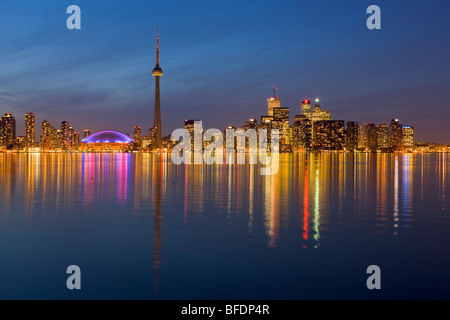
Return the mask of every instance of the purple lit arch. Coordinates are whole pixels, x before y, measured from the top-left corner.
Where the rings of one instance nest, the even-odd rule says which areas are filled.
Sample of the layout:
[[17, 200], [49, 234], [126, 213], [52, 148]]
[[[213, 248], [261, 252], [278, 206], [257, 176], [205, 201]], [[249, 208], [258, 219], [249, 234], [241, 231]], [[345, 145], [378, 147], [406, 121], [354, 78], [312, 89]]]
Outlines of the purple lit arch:
[[101, 131], [93, 134], [89, 136], [82, 140], [82, 142], [89, 144], [90, 143], [121, 143], [125, 144], [134, 142], [134, 139], [133, 139], [127, 135], [120, 132], [111, 130], [106, 130], [108, 131]]

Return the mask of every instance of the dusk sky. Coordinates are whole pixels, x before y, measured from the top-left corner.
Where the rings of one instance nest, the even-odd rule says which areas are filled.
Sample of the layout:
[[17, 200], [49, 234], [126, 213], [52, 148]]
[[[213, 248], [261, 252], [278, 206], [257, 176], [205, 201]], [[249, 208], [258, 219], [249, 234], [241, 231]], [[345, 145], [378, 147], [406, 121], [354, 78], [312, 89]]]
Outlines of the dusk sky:
[[[259, 118], [267, 113], [267, 98], [272, 95], [272, 87], [277, 86], [282, 106], [291, 108], [291, 119], [300, 112], [301, 99], [320, 97], [322, 108], [331, 110], [332, 119], [363, 122], [389, 123], [392, 117], [415, 127], [416, 141], [450, 142], [450, 3], [446, 1], [353, 0], [339, 1], [184, 1], [24, 0], [1, 0], [0, 5], [0, 113], [12, 112], [16, 116], [18, 135], [24, 135], [24, 113], [35, 112], [39, 135], [40, 124], [45, 118], [58, 128], [62, 120], [69, 121], [76, 131], [112, 129], [132, 134], [134, 125], [141, 126], [145, 135], [153, 124], [155, 47], [156, 25], [160, 28], [161, 66], [165, 74], [161, 80], [161, 105], [164, 136], [184, 125], [184, 119], [202, 119], [206, 128], [223, 128], [228, 125], [240, 126], [250, 118]], [[67, 30], [67, 7], [73, 4], [80, 6], [82, 13], [82, 30]], [[380, 6], [382, 13], [382, 30], [368, 30], [366, 8], [373, 4]]]

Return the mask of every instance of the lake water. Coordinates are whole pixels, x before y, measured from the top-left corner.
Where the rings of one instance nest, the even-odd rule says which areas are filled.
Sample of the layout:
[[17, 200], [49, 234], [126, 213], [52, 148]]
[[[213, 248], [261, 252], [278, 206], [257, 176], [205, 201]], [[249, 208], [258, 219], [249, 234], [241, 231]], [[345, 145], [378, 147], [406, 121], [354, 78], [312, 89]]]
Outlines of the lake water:
[[[167, 155], [153, 154], [0, 154], [0, 299], [329, 299], [450, 298], [450, 211], [448, 203], [449, 154], [281, 154], [279, 172], [272, 176], [261, 176], [259, 165], [174, 165]], [[68, 290], [66, 285], [68, 265], [78, 265], [81, 269], [81, 290]], [[368, 290], [366, 268], [377, 264], [381, 269], [381, 290]]]

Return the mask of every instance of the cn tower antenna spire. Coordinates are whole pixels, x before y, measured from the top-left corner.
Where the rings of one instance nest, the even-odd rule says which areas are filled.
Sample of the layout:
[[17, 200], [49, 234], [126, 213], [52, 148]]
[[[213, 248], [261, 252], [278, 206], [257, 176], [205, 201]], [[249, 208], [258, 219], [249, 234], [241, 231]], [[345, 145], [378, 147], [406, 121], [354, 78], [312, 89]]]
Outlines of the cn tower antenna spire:
[[159, 65], [159, 26], [157, 26], [157, 38], [156, 53], [156, 64]]

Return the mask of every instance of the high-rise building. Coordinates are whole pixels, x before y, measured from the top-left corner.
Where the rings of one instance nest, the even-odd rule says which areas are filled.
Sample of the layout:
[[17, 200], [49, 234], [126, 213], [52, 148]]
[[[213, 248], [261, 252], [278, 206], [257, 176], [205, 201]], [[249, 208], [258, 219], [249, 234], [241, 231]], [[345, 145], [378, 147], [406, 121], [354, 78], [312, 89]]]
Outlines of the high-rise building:
[[66, 121], [62, 121], [61, 126], [61, 133], [59, 133], [59, 137], [61, 142], [61, 148], [66, 150], [67, 149], [68, 149], [70, 145], [69, 134], [70, 126], [68, 122]]
[[30, 112], [25, 115], [25, 147], [26, 149], [33, 148], [35, 144], [35, 114]]
[[74, 132], [73, 141], [73, 145], [76, 149], [77, 148], [80, 146], [80, 133], [78, 132]]
[[[189, 133], [191, 137], [191, 150], [194, 151], [195, 144], [195, 143], [203, 149], [202, 136], [203, 138], [202, 121], [200, 120], [185, 120], [185, 128]], [[200, 150], [195, 150], [196, 151], [202, 151]]]
[[153, 71], [153, 77], [155, 77], [155, 94], [154, 117], [154, 121], [153, 130], [155, 135], [153, 147], [157, 149], [162, 147], [162, 134], [161, 117], [160, 94], [160, 79], [163, 75], [163, 72], [159, 64], [159, 30], [157, 30], [156, 58], [156, 65]]
[[398, 119], [393, 119], [390, 124], [390, 146], [392, 151], [402, 151], [403, 149], [403, 139], [402, 124], [400, 124]]
[[261, 125], [263, 124], [270, 125], [271, 121], [273, 120], [273, 116], [261, 116]]
[[0, 132], [1, 140], [1, 145], [6, 147], [10, 147], [11, 146], [15, 143], [16, 137], [16, 124], [14, 116], [10, 113], [7, 113], [2, 117], [1, 122], [1, 128]]
[[243, 129], [246, 133], [248, 129], [249, 130], [254, 130], [256, 133], [256, 135], [249, 135], [248, 138], [245, 138], [245, 147], [247, 151], [250, 151], [252, 146], [257, 146], [258, 144], [258, 131], [259, 129], [257, 119], [250, 119], [240, 128]]
[[91, 130], [87, 129], [86, 128], [83, 132], [83, 139], [84, 139], [91, 135]]
[[258, 123], [257, 119], [249, 119], [246, 123], [246, 124], [241, 127], [242, 129], [246, 130], [251, 129], [258, 130]]
[[313, 123], [316, 121], [324, 121], [331, 120], [331, 114], [329, 110], [322, 110], [319, 103], [319, 99], [317, 97], [315, 106], [312, 112], [312, 119]]
[[306, 100], [303, 100], [302, 104], [300, 108], [301, 108], [301, 115], [304, 115], [306, 119], [312, 120], [311, 119], [311, 104], [309, 100], [308, 99], [304, 99]]
[[366, 150], [372, 152], [376, 152], [378, 147], [378, 140], [377, 131], [376, 127], [374, 123], [364, 123], [363, 131], [364, 139], [364, 146]]
[[349, 121], [347, 122], [346, 141], [346, 147], [347, 151], [353, 152], [357, 151], [358, 147], [359, 126], [357, 122]]
[[143, 144], [142, 141], [141, 127], [139, 126], [135, 126], [134, 129], [134, 143], [137, 150], [141, 149]]
[[311, 136], [311, 121], [306, 115], [302, 114], [303, 115], [295, 115], [293, 124], [291, 128], [292, 132], [292, 139], [291, 143], [293, 150], [298, 151], [309, 151], [312, 145]]
[[50, 150], [52, 147], [51, 140], [52, 142], [52, 129], [51, 124], [49, 121], [45, 120], [41, 123], [41, 137], [40, 139], [41, 149], [45, 151]]
[[331, 120], [331, 115], [329, 110], [323, 111], [320, 106], [319, 101], [318, 97], [316, 100], [316, 103], [312, 112], [312, 117], [311, 115], [312, 123], [312, 137], [314, 141], [314, 136], [315, 132], [314, 127], [315, 122], [320, 121], [327, 121]]
[[387, 151], [388, 150], [390, 146], [389, 127], [385, 124], [378, 124], [377, 127], [377, 139], [378, 149], [383, 151]]
[[281, 108], [282, 107], [278, 108], [274, 108], [273, 111], [273, 117], [272, 128], [275, 129], [279, 129], [280, 137], [280, 143], [283, 144], [290, 144], [289, 137], [289, 108], [285, 107]]
[[62, 131], [55, 128], [51, 127], [51, 149], [60, 149], [61, 147], [62, 142], [61, 140], [62, 138], [60, 132]]
[[63, 130], [56, 130], [56, 143], [57, 147], [55, 147], [63, 150], [66, 150], [67, 148], [67, 142], [66, 135]]
[[74, 134], [75, 132], [73, 127], [69, 127], [69, 145], [71, 148], [74, 147], [75, 143], [74, 145]]
[[268, 111], [267, 115], [270, 117], [273, 117], [273, 109], [276, 108], [280, 108], [280, 99], [278, 96], [277, 92], [277, 88], [274, 87], [274, 96], [270, 97], [267, 101], [268, 103]]
[[315, 121], [313, 129], [313, 149], [320, 151], [339, 151], [344, 149], [345, 141], [345, 137], [344, 133], [345, 129], [343, 120], [325, 120], [321, 121]]
[[414, 147], [414, 127], [405, 125], [405, 126], [402, 127], [402, 140], [403, 148], [408, 151], [412, 151], [412, 150]]

